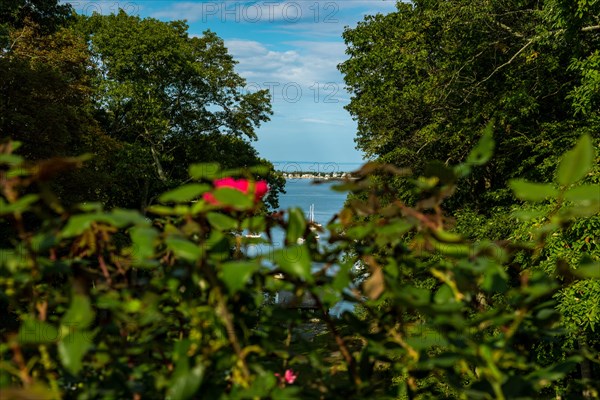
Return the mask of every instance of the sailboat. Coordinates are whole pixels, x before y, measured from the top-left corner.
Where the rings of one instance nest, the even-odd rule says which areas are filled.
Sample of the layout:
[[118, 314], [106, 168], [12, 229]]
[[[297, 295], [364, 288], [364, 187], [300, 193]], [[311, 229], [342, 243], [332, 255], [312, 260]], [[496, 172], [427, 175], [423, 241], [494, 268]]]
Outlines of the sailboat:
[[314, 205], [313, 203], [310, 207], [309, 212], [309, 222], [312, 224], [311, 229], [314, 230], [317, 228], [321, 228], [322, 226], [320, 223], [316, 222], [315, 223], [314, 212]]
[[314, 204], [310, 205], [309, 214], [310, 230], [314, 232], [315, 232], [315, 238], [318, 239], [321, 237], [316, 233], [317, 229], [322, 227], [321, 223], [315, 222], [314, 215]]

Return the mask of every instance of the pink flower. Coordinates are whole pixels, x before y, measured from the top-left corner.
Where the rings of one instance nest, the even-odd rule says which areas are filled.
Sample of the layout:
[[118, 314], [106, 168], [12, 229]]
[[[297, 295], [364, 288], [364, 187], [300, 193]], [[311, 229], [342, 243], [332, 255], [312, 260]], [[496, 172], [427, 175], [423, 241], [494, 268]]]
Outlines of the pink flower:
[[293, 384], [295, 381], [298, 375], [297, 373], [290, 369], [287, 369], [285, 372], [283, 378], [279, 373], [275, 373], [275, 376], [279, 378], [280, 382], [289, 384]]
[[[266, 181], [256, 181], [256, 182], [244, 179], [237, 180], [230, 177], [218, 179], [213, 182], [215, 188], [233, 188], [245, 194], [253, 193], [255, 203], [259, 202], [269, 189]], [[213, 205], [219, 205], [219, 202], [212, 193], [208, 192], [203, 195], [204, 200]]]

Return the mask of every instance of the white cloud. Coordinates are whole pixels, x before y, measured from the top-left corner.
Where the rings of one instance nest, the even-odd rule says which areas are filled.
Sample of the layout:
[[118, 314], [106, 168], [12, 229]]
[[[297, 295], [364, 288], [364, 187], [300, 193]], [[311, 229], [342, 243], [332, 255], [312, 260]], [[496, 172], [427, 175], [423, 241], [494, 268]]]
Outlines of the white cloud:
[[339, 121], [327, 120], [312, 118], [303, 118], [299, 120], [301, 122], [317, 124], [326, 125], [344, 126], [348, 124]]
[[258, 83], [277, 82], [282, 86], [288, 83], [294, 83], [306, 88], [311, 87], [316, 91], [318, 82], [320, 91], [334, 90], [323, 86], [328, 83], [340, 84], [341, 76], [337, 70], [337, 64], [344, 59], [345, 44], [337, 42], [322, 42], [300, 41], [289, 42], [284, 44], [293, 48], [291, 50], [279, 51], [272, 50], [260, 42], [240, 39], [235, 39], [224, 41], [226, 46], [234, 57], [239, 63], [236, 68], [238, 72], [250, 82]]

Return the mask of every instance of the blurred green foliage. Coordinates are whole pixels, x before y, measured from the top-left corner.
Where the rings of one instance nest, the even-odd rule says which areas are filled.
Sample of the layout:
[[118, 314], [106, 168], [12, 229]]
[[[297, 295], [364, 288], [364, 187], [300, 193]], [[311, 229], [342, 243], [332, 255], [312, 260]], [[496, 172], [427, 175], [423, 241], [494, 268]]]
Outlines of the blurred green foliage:
[[[389, 188], [379, 184], [381, 174], [406, 176], [407, 172], [385, 164], [367, 164], [350, 180], [341, 181], [336, 189], [359, 194], [327, 225], [329, 245], [316, 242], [312, 226], [298, 209], [266, 216], [252, 194], [212, 187], [212, 180], [225, 174], [254, 180], [252, 170], [223, 171], [215, 164], [193, 165], [189, 171], [194, 181], [160, 195], [158, 204], [148, 208], [149, 219], [136, 210], [103, 210], [102, 205], [87, 203], [69, 211], [55, 206], [54, 199], [38, 192], [39, 165], [26, 163], [15, 151], [18, 142], [3, 143], [0, 154], [0, 217], [15, 229], [0, 251], [0, 312], [2, 316], [0, 380], [1, 398], [196, 398], [247, 399], [354, 398], [497, 398], [598, 397], [599, 367], [597, 333], [600, 265], [595, 238], [588, 234], [596, 229], [600, 197], [585, 188], [581, 178], [598, 162], [589, 137], [584, 136], [559, 164], [555, 187], [535, 210], [542, 212], [520, 236], [507, 240], [472, 240], [453, 232], [441, 205], [459, 179], [491, 158], [494, 143], [488, 130], [469, 157], [472, 163], [443, 169], [434, 163], [429, 176], [414, 179], [415, 207], [390, 197]], [[313, 311], [281, 306], [276, 300], [283, 291], [310, 303]], [[539, 200], [533, 183], [512, 182], [517, 198]], [[280, 249], [267, 246], [277, 229], [285, 230], [286, 242]], [[81, 164], [80, 160], [64, 159], [52, 170], [56, 175]], [[334, 316], [329, 312], [343, 300], [356, 311]], [[290, 369], [299, 375], [292, 385], [275, 376]], [[565, 242], [582, 254], [555, 250]], [[263, 233], [262, 238], [243, 236], [243, 229]], [[208, 191], [220, 202], [215, 205], [203, 200]]]

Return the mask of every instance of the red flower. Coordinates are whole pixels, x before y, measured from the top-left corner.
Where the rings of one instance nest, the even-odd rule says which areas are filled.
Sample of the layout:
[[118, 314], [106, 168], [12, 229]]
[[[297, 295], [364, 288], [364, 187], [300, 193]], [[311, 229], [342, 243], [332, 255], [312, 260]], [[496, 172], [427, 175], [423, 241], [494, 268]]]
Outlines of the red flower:
[[298, 375], [297, 373], [290, 369], [287, 369], [285, 372], [283, 378], [279, 373], [275, 373], [275, 376], [278, 377], [281, 383], [293, 384], [295, 381]]
[[[269, 189], [266, 181], [251, 181], [244, 179], [237, 180], [230, 177], [218, 179], [213, 182], [215, 188], [233, 188], [245, 194], [253, 193], [255, 203], [259, 202]], [[209, 203], [215, 205], [219, 205], [219, 202], [212, 193], [208, 192], [203, 195], [203, 199]]]

